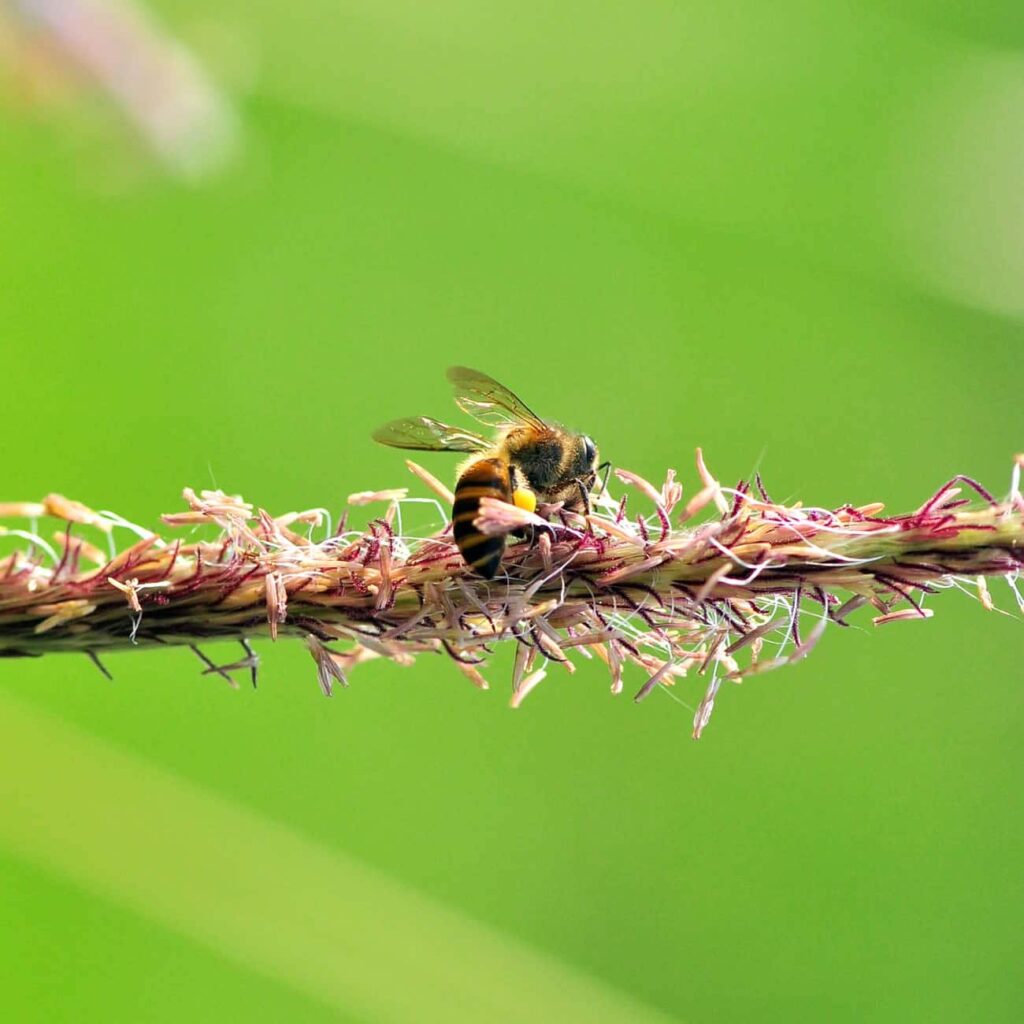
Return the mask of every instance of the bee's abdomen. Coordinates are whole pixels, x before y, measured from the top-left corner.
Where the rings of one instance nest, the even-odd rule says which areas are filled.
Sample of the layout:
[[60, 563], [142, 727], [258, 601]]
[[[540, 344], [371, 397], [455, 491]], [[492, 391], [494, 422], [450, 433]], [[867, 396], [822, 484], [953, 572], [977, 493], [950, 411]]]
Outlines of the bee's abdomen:
[[463, 473], [456, 484], [452, 514], [454, 538], [466, 563], [478, 574], [490, 580], [497, 573], [505, 546], [505, 538], [501, 536], [487, 536], [473, 526], [473, 521], [477, 516], [481, 498], [486, 497], [498, 498], [507, 502], [511, 501], [511, 488], [508, 464], [500, 459], [482, 459], [470, 465]]

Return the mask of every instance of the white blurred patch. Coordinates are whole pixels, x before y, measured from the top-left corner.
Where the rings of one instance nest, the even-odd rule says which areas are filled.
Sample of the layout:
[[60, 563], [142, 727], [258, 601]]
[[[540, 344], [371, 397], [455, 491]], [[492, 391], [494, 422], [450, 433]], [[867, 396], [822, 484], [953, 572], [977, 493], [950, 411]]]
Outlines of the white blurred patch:
[[232, 155], [238, 142], [238, 124], [234, 110], [191, 51], [163, 29], [141, 4], [128, 0], [13, 0], [5, 6], [15, 21], [23, 49], [31, 51], [36, 65], [42, 64], [50, 77], [77, 71], [98, 84], [126, 118], [164, 168], [183, 179], [198, 180], [220, 169]]
[[927, 288], [972, 306], [1016, 317], [1024, 316], [1024, 56], [974, 50], [962, 51], [941, 82], [908, 113], [895, 158], [892, 221], [907, 271]]

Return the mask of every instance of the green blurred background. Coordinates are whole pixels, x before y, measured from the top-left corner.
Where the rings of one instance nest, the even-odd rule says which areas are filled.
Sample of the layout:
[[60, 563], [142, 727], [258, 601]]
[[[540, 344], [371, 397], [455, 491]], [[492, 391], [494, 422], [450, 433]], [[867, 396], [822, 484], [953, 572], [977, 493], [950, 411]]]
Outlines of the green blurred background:
[[[592, 433], [613, 461], [658, 480], [671, 464], [694, 493], [693, 446], [727, 482], [760, 469], [773, 496], [825, 505], [876, 500], [909, 511], [957, 471], [1005, 492], [1013, 453], [1022, 448], [1024, 15], [1018, 2], [851, 2], [552, 4], [161, 0], [147, 5], [150, 34], [189, 52], [221, 105], [217, 146], [187, 140], [184, 165], [154, 151], [27, 4], [0, 6], [0, 379], [2, 500], [37, 499], [53, 489], [147, 525], [179, 506], [182, 486], [225, 488], [274, 511], [344, 503], [350, 491], [409, 484], [401, 455], [370, 444], [370, 429], [397, 414], [451, 414], [444, 366], [468, 362], [505, 380], [538, 409]], [[610, 697], [601, 665], [550, 677], [515, 714], [506, 709], [508, 660], [499, 660], [485, 694], [440, 662], [366, 665], [334, 700], [323, 700], [302, 644], [262, 642], [262, 687], [231, 692], [182, 650], [111, 657], [114, 684], [72, 656], [0, 666], [0, 1012], [14, 1021], [945, 1020], [1021, 1020], [1018, 941], [1022, 910], [1022, 626], [1008, 588], [992, 586], [1005, 618], [954, 592], [936, 598], [931, 622], [830, 632], [807, 662], [723, 691], [703, 741], [688, 738], [699, 679], [637, 705]]]

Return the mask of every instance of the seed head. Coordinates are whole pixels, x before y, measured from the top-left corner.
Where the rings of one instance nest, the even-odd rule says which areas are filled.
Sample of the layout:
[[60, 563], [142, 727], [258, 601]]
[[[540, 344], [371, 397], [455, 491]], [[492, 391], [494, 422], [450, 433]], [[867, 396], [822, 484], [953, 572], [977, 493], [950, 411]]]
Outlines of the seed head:
[[[84, 652], [97, 662], [105, 651], [179, 644], [193, 648], [210, 671], [231, 680], [231, 670], [257, 668], [248, 637], [304, 636], [326, 696], [361, 662], [378, 657], [409, 665], [422, 653], [443, 653], [476, 688], [487, 689], [486, 667], [498, 642], [515, 645], [511, 706], [516, 708], [552, 672], [573, 672], [579, 659], [597, 659], [607, 667], [612, 694], [622, 693], [628, 675], [637, 674], [636, 702], [691, 677], [701, 681], [692, 717], [696, 737], [709, 721], [720, 686], [806, 658], [829, 626], [844, 627], [861, 607], [871, 606], [875, 625], [931, 617], [930, 599], [940, 590], [954, 588], [974, 593], [987, 610], [996, 606], [986, 580], [1001, 576], [1024, 610], [1017, 582], [1024, 560], [1024, 507], [1019, 486], [1024, 457], [1015, 458], [1009, 498], [999, 502], [975, 480], [956, 475], [910, 514], [886, 516], [880, 503], [821, 508], [775, 503], [759, 479], [724, 488], [697, 451], [698, 488], [689, 501], [671, 469], [660, 486], [622, 469], [615, 476], [629, 489], [618, 497], [596, 492], [586, 516], [548, 505], [533, 512], [502, 501], [483, 499], [474, 525], [485, 534], [508, 536], [502, 571], [495, 580], [481, 580], [469, 571], [452, 539], [449, 489], [413, 462], [411, 472], [446, 505], [399, 488], [354, 493], [349, 505], [385, 508], [363, 528], [333, 527], [323, 508], [274, 517], [237, 497], [218, 491], [183, 491], [188, 510], [162, 517], [169, 528], [210, 527], [210, 539], [171, 542], [113, 515], [52, 495], [41, 503], [0, 504], [3, 519], [29, 519], [29, 529], [0, 528], [12, 550], [0, 559], [0, 658], [66, 651]], [[434, 504], [443, 523], [425, 537], [403, 532], [403, 516], [416, 502]], [[241, 639], [247, 656], [231, 665], [216, 666], [197, 648], [204, 640]], [[36, 522], [47, 515], [65, 524], [56, 546], [43, 539]], [[112, 544], [109, 555], [73, 530], [95, 533]], [[135, 541], [118, 551], [112, 541], [127, 530]]]

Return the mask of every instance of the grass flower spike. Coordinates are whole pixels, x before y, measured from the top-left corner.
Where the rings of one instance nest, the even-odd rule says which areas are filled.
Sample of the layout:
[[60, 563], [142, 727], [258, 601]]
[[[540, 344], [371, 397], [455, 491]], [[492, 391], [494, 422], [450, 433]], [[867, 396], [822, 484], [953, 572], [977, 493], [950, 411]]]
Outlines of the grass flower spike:
[[[1001, 501], [967, 476], [950, 480], [912, 512], [889, 517], [879, 503], [827, 509], [775, 503], [759, 480], [723, 488], [697, 452], [700, 486], [688, 500], [671, 470], [659, 486], [621, 469], [615, 476], [628, 488], [617, 500], [605, 489], [586, 516], [543, 504], [535, 511], [484, 498], [475, 526], [484, 533], [510, 535], [501, 575], [487, 582], [469, 573], [452, 538], [450, 521], [423, 538], [402, 534], [402, 513], [414, 501], [405, 488], [353, 494], [350, 505], [385, 507], [365, 528], [332, 527], [324, 509], [275, 516], [220, 491], [184, 492], [188, 510], [162, 517], [166, 526], [193, 534], [173, 541], [56, 495], [37, 503], [0, 504], [0, 582], [0, 658], [79, 651], [103, 669], [102, 655], [118, 649], [187, 644], [202, 660], [206, 670], [234, 683], [232, 672], [248, 669], [255, 683], [258, 658], [249, 641], [256, 636], [300, 636], [309, 647], [322, 691], [329, 696], [363, 660], [385, 658], [407, 665], [425, 653], [446, 657], [473, 685], [487, 689], [486, 666], [498, 642], [515, 645], [511, 705], [516, 708], [550, 671], [573, 672], [581, 658], [604, 663], [615, 695], [632, 675], [635, 700], [695, 677], [693, 735], [702, 734], [722, 685], [805, 658], [830, 626], [844, 627], [859, 608], [870, 607], [875, 625], [932, 616], [931, 595], [948, 588], [968, 589], [990, 610], [989, 578], [1001, 578], [1024, 611], [1018, 580], [1024, 561], [1024, 506], [1019, 485], [1024, 456], [1016, 457], [1008, 499]], [[243, 656], [228, 665], [216, 665], [199, 649], [204, 640], [239, 640]], [[452, 493], [423, 468], [409, 464], [419, 481], [450, 507]], [[55, 533], [40, 525], [49, 518], [61, 522]], [[135, 539], [118, 550], [116, 539], [127, 534]], [[212, 536], [194, 540], [197, 526]]]

